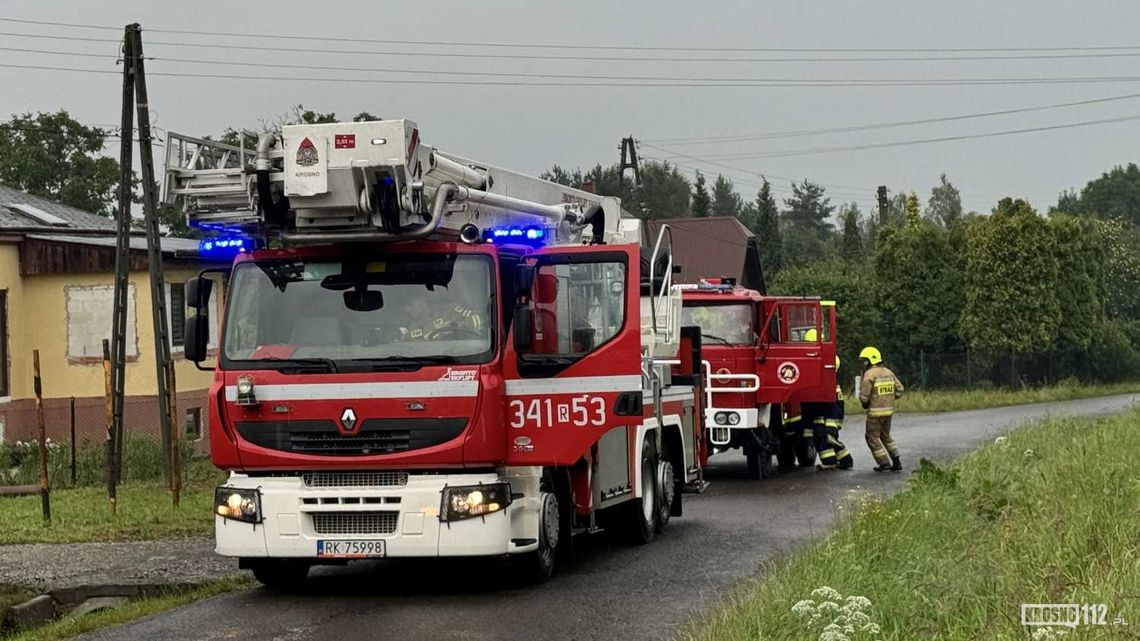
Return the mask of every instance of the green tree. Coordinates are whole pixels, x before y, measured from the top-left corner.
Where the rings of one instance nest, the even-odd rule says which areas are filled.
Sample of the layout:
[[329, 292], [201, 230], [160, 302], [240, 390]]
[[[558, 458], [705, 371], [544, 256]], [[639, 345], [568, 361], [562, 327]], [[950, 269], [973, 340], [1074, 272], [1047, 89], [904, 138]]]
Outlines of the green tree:
[[1098, 240], [1102, 246], [1104, 254], [1103, 277], [1103, 293], [1105, 301], [1105, 312], [1110, 318], [1134, 321], [1140, 319], [1140, 287], [1136, 287], [1140, 280], [1140, 229], [1125, 221], [1119, 219], [1097, 220]]
[[853, 262], [861, 260], [864, 255], [864, 244], [860, 226], [860, 213], [856, 202], [841, 208], [840, 216], [843, 221], [843, 231], [840, 243], [840, 255], [846, 260]]
[[62, 110], [58, 112], [16, 115], [0, 126], [0, 182], [13, 188], [103, 216], [112, 216], [117, 202], [117, 188], [120, 178], [118, 161], [101, 153], [108, 134], [103, 130], [82, 125]]
[[1140, 226], [1140, 168], [1134, 162], [1123, 167], [1117, 166], [1106, 172], [1099, 178], [1089, 182], [1081, 191], [1079, 197], [1074, 198], [1071, 191], [1063, 193], [1055, 209], [1069, 213], [1095, 216], [1103, 218], [1120, 218]]
[[998, 203], [991, 216], [973, 221], [967, 229], [965, 288], [965, 304], [960, 325], [963, 338], [971, 348], [992, 352], [1038, 354], [1050, 348], [1054, 343], [1060, 321], [1061, 309], [1056, 293], [1059, 263], [1054, 246], [1056, 240], [1046, 221], [1025, 201], [1006, 198]]
[[1105, 251], [1098, 227], [1094, 221], [1058, 212], [1049, 218], [1048, 223], [1054, 237], [1053, 245], [1058, 261], [1057, 283], [1054, 288], [1061, 310], [1054, 349], [1074, 355], [1083, 354], [1092, 346], [1094, 336], [1104, 322], [1104, 306], [1103, 302]]
[[367, 111], [362, 111], [352, 118], [354, 122], [379, 121], [384, 120], [379, 116], [377, 116]]
[[677, 167], [666, 162], [651, 161], [643, 163], [640, 170], [641, 176], [641, 185], [636, 189], [638, 204], [641, 209], [640, 216], [647, 218], [663, 218], [686, 217], [691, 216], [691, 207], [690, 203], [691, 185], [685, 176], [680, 173]]
[[702, 174], [698, 171], [696, 176], [691, 203], [692, 214], [697, 217], [707, 217], [711, 215], [711, 199], [707, 187], [706, 180]]
[[835, 208], [830, 202], [822, 186], [806, 180], [799, 184], [792, 182], [793, 196], [784, 200], [786, 208], [785, 214], [787, 235], [785, 243], [786, 252], [786, 263], [790, 265], [800, 265], [822, 259], [826, 252], [825, 248], [834, 230], [830, 218]]
[[915, 379], [919, 370], [920, 353], [946, 352], [958, 348], [957, 327], [964, 303], [963, 278], [956, 261], [947, 260], [951, 250], [948, 231], [931, 221], [916, 219], [914, 224], [885, 228], [880, 235], [874, 258], [876, 297], [883, 321], [883, 347], [892, 355], [891, 359], [905, 378]]
[[932, 188], [930, 197], [927, 204], [925, 215], [929, 218], [947, 227], [957, 224], [963, 216], [963, 210], [959, 190], [951, 184], [944, 173], [940, 175], [940, 184]]
[[769, 182], [765, 177], [755, 200], [756, 217], [754, 226], [750, 228], [758, 239], [762, 266], [765, 274], [771, 277], [780, 271], [784, 264], [783, 244], [780, 226], [780, 218], [776, 203], [771, 193], [771, 187]]
[[907, 225], [912, 227], [918, 225], [920, 221], [920, 204], [917, 195], [912, 191], [906, 198], [906, 217]]
[[712, 197], [711, 216], [727, 216], [736, 217], [740, 216], [743, 204], [741, 198], [736, 192], [732, 181], [722, 175], [718, 175], [713, 187]]

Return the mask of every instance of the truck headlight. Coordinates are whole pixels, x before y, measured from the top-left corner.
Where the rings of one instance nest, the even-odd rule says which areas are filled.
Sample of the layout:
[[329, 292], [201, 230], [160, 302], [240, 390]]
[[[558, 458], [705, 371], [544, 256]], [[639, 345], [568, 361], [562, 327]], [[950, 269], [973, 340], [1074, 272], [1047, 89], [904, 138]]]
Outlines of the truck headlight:
[[236, 403], [239, 405], [258, 405], [254, 391], [254, 378], [246, 373], [238, 377], [236, 381]]
[[714, 416], [714, 422], [718, 425], [723, 425], [727, 424], [728, 420], [726, 412], [717, 412]]
[[736, 412], [728, 412], [727, 417], [729, 425], [733, 425], [734, 426], [739, 424], [741, 420], [740, 414]]
[[482, 485], [446, 487], [443, 492], [442, 505], [440, 512], [442, 522], [455, 521], [482, 516], [505, 509], [511, 502], [511, 493], [509, 483], [495, 483]]
[[223, 486], [215, 488], [215, 514], [224, 518], [256, 524], [262, 522], [262, 517], [259, 491], [255, 489], [242, 489]]

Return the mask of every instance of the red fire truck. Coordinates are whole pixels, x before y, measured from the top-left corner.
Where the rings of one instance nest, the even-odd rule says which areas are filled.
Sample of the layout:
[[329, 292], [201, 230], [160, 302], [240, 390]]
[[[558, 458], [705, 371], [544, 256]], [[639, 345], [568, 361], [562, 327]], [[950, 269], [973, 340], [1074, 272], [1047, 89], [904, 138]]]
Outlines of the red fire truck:
[[164, 199], [183, 203], [192, 226], [214, 232], [201, 251], [235, 253], [233, 267], [221, 275], [225, 303], [220, 324], [209, 316], [216, 275], [205, 273], [186, 284], [188, 304], [197, 311], [187, 322], [186, 356], [197, 363], [212, 359], [210, 329], [220, 326], [209, 420], [213, 464], [231, 474], [215, 499], [217, 553], [236, 558], [264, 584], [287, 586], [303, 580], [311, 566], [378, 557], [510, 556], [534, 577], [549, 576], [574, 535], [608, 528], [644, 544], [681, 514], [681, 492], [701, 487], [700, 359], [690, 333], [681, 332], [681, 292], [671, 285], [672, 266], [664, 233], [651, 250], [639, 247], [640, 221], [623, 217], [620, 202], [447, 154], [423, 144], [417, 124], [407, 120], [289, 126], [260, 138], [255, 150], [170, 134]]
[[746, 456], [750, 477], [763, 478], [769, 476], [773, 454], [782, 466], [813, 466], [816, 456], [810, 433], [811, 426], [796, 421], [801, 403], [834, 401], [836, 381], [835, 360], [835, 303], [814, 298], [774, 297], [737, 286], [733, 278], [707, 279], [698, 284], [678, 286], [683, 288], [683, 324], [700, 326], [705, 383], [705, 428], [709, 455], [740, 447]]

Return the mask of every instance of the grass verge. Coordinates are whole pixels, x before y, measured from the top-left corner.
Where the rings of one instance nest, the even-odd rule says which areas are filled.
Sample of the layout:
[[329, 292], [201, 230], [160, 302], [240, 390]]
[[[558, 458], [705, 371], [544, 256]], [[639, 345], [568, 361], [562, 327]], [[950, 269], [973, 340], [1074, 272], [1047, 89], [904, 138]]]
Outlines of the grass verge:
[[35, 593], [21, 586], [0, 583], [0, 613], [10, 607], [22, 603], [35, 596]]
[[[1111, 418], [1052, 420], [1028, 426], [944, 469], [924, 460], [905, 491], [884, 502], [868, 496], [852, 502], [850, 513], [830, 537], [781, 563], [765, 578], [746, 586], [719, 611], [693, 622], [681, 635], [686, 639], [704, 641], [809, 639], [859, 641], [864, 639], [1015, 640], [1051, 638], [1062, 629], [1047, 633], [1020, 625], [1020, 605], [1038, 603], [1106, 604], [1108, 626], [1082, 626], [1068, 632], [1064, 639], [1140, 639], [1140, 489], [1135, 452], [1140, 451], [1140, 411]], [[835, 621], [840, 627], [827, 637], [823, 627]], [[1116, 616], [1123, 616], [1131, 627], [1111, 625]]]
[[31, 630], [19, 632], [4, 638], [4, 641], [56, 641], [71, 638], [95, 630], [110, 626], [122, 624], [169, 609], [238, 589], [247, 588], [253, 585], [252, 580], [241, 578], [215, 581], [193, 589], [174, 592], [161, 596], [133, 601], [122, 606], [92, 613], [81, 617], [65, 618], [47, 625]]
[[51, 497], [52, 523], [46, 526], [42, 520], [40, 495], [0, 498], [0, 544], [31, 543], [53, 543], [153, 539], [192, 535], [205, 535], [212, 532], [214, 520], [212, 514], [214, 484], [199, 483], [183, 488], [179, 508], [173, 507], [170, 493], [163, 484], [152, 482], [129, 482], [119, 487], [117, 513], [110, 514], [105, 487], [84, 487], [52, 491]]
[[[969, 410], [1047, 402], [1053, 402], [1140, 392], [1140, 382], [1092, 385], [1066, 382], [1047, 387], [1013, 390], [999, 389], [908, 391], [899, 399], [898, 411], [912, 413], [932, 413]], [[863, 414], [856, 396], [848, 395], [846, 402], [846, 413], [851, 414]]]

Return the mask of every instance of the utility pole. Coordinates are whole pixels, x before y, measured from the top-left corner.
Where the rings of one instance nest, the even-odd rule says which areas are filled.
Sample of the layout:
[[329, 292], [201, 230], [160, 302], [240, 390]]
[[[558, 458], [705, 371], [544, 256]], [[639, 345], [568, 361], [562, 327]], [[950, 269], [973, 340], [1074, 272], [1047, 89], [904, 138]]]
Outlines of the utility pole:
[[125, 370], [125, 331], [127, 292], [130, 264], [130, 165], [132, 132], [130, 111], [136, 110], [138, 119], [140, 170], [143, 189], [143, 206], [151, 300], [158, 403], [162, 446], [165, 456], [164, 472], [172, 490], [176, 485], [172, 477], [173, 428], [174, 412], [173, 361], [171, 357], [165, 286], [162, 268], [161, 238], [157, 213], [157, 199], [148, 101], [140, 25], [136, 23], [125, 27], [123, 54], [124, 74], [122, 116], [124, 137], [120, 158], [125, 161], [124, 184], [120, 184], [120, 198], [116, 264], [115, 327], [111, 339], [119, 341], [118, 349], [113, 349], [113, 398], [119, 410], [114, 417], [117, 432], [116, 446], [121, 453]]
[[888, 212], [889, 206], [886, 186], [880, 185], [877, 189], [877, 195], [879, 215], [879, 224], [882, 226], [886, 226], [888, 219]]
[[635, 183], [637, 186], [641, 186], [641, 179], [635, 139], [631, 136], [622, 138], [620, 148], [620, 173], [623, 177], [627, 169], [632, 169]]

